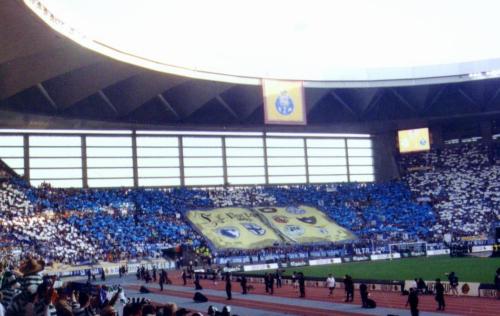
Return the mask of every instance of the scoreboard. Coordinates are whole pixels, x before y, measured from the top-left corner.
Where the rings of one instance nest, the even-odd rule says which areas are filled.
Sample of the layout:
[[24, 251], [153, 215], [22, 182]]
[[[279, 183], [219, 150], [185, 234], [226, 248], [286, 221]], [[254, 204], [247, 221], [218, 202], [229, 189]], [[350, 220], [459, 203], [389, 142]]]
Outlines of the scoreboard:
[[419, 129], [402, 130], [398, 131], [398, 135], [399, 147], [400, 153], [405, 153], [425, 151], [431, 150], [430, 149], [429, 128], [421, 128]]

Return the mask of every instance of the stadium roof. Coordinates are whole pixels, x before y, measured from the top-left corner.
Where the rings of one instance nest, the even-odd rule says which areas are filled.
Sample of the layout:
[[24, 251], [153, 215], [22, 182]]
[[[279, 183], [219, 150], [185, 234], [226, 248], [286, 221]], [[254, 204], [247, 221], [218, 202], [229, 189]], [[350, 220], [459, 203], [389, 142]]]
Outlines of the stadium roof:
[[[183, 127], [188, 126], [263, 126], [262, 94], [260, 85], [197, 79], [158, 72], [113, 59], [83, 47], [55, 31], [20, 0], [4, 0], [0, 5], [0, 108], [3, 126], [7, 124], [6, 118], [12, 118], [15, 114], [22, 113], [25, 121], [33, 115], [46, 115], [54, 118], [106, 121]], [[361, 88], [333, 87], [306, 88], [306, 99], [309, 127], [337, 124], [357, 124], [362, 127], [367, 122], [379, 122], [409, 120], [421, 122], [448, 117], [490, 116], [500, 114], [500, 83], [499, 79], [471, 80], [497, 76], [495, 71], [482, 71], [466, 77], [455, 77], [462, 82], [430, 85], [407, 85], [419, 83], [411, 80], [399, 83], [379, 81], [371, 87]], [[43, 9], [44, 2], [25, 0], [32, 5]], [[45, 11], [49, 19], [58, 20], [50, 11]]]

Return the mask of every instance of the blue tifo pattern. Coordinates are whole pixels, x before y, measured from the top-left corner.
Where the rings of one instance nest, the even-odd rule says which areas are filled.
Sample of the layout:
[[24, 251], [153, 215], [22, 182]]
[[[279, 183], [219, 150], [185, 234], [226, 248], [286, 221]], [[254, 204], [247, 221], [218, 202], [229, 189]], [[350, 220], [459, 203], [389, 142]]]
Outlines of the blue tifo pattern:
[[[206, 241], [183, 219], [187, 210], [231, 206], [284, 206], [304, 204], [314, 206], [328, 214], [335, 222], [350, 230], [361, 239], [377, 238], [387, 240], [400, 240], [404, 237], [412, 239], [433, 237], [429, 229], [436, 222], [436, 217], [430, 205], [415, 202], [408, 187], [403, 182], [392, 182], [380, 184], [311, 185], [279, 187], [259, 187], [216, 189], [91, 189], [56, 189], [48, 187], [32, 188], [21, 180], [11, 178], [8, 190], [15, 191], [19, 198], [29, 200], [30, 208], [27, 213], [12, 207], [8, 216], [42, 216], [50, 212], [53, 222], [43, 221], [27, 227], [18, 227], [7, 236], [21, 242], [29, 249], [51, 259], [71, 262], [84, 260], [128, 258], [155, 254], [162, 246], [191, 245], [195, 248], [206, 246]], [[50, 251], [54, 246], [52, 238], [65, 237], [67, 226], [75, 228], [74, 236], [61, 245], [60, 253], [55, 254]], [[30, 229], [40, 231], [36, 225], [53, 225], [56, 233], [42, 239], [39, 235], [27, 237]], [[58, 231], [58, 226], [64, 227], [64, 231]], [[71, 245], [78, 240], [79, 245]]]

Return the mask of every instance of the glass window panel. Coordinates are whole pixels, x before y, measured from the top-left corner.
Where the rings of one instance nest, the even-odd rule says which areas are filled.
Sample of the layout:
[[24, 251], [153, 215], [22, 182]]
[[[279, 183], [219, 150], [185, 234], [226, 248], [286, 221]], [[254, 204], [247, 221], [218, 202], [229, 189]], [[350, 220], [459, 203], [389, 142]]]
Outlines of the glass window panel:
[[229, 167], [227, 170], [228, 176], [253, 176], [251, 175], [258, 176], [265, 175], [265, 169], [262, 167]]
[[343, 148], [345, 147], [345, 143], [344, 139], [308, 139], [306, 140], [307, 144], [307, 147], [311, 148], [318, 147], [326, 147], [333, 148], [337, 147]]
[[344, 157], [308, 157], [308, 162], [309, 166], [320, 165], [333, 165], [331, 166], [340, 165], [346, 165], [346, 158]]
[[205, 157], [222, 156], [222, 148], [218, 148], [214, 147], [215, 148], [183, 148], [183, 155], [186, 157]]
[[21, 176], [25, 175], [24, 174], [24, 169], [14, 169], [14, 172]]
[[350, 166], [349, 169], [350, 174], [373, 174], [373, 166]]
[[224, 184], [224, 179], [220, 177], [209, 177], [207, 178], [185, 178], [185, 185], [193, 186], [200, 185], [220, 185]]
[[305, 168], [306, 167], [303, 166], [299, 167], [269, 167], [268, 170], [269, 175], [300, 175], [305, 174]]
[[89, 168], [87, 171], [88, 178], [122, 178], [133, 177], [133, 170], [130, 168], [126, 168], [104, 169], [93, 169]]
[[374, 175], [370, 174], [371, 175], [351, 175], [350, 178], [351, 182], [373, 182], [374, 180]]
[[132, 155], [132, 148], [118, 148], [92, 147], [94, 148], [87, 147], [87, 156], [90, 157], [131, 157]]
[[307, 148], [307, 153], [309, 157], [313, 157], [315, 156], [317, 157], [334, 156], [340, 157], [345, 156], [346, 153], [344, 148]]
[[348, 151], [348, 155], [351, 156], [358, 156], [371, 157], [372, 155], [372, 149], [370, 148], [349, 148]]
[[349, 148], [370, 148], [372, 147], [372, 143], [371, 139], [347, 139], [347, 143]]
[[176, 137], [137, 137], [136, 139], [136, 143], [138, 147], [144, 146], [151, 147], [178, 147], [178, 138]]
[[248, 185], [257, 184], [264, 184], [265, 182], [265, 177], [228, 177], [228, 181], [230, 185], [235, 185], [250, 184]]
[[24, 144], [23, 136], [0, 136], [0, 147], [5, 146], [23, 146]]
[[225, 139], [226, 147], [263, 147], [263, 139], [261, 138], [231, 138], [229, 137]]
[[348, 180], [347, 175], [318, 175], [311, 175], [309, 178], [310, 183], [330, 183], [347, 182]]
[[259, 156], [263, 156], [264, 154], [264, 149], [262, 148], [226, 148], [226, 154], [228, 157], [231, 156], [235, 157], [240, 156], [246, 156], [250, 157]]
[[352, 165], [372, 165], [373, 163], [373, 158], [371, 157], [350, 157], [349, 160], [349, 164]]
[[43, 183], [50, 183], [51, 186], [57, 188], [81, 188], [83, 184], [81, 179], [65, 179], [63, 180], [32, 180], [30, 181], [32, 186], [37, 187], [41, 185]]
[[222, 157], [218, 158], [184, 158], [184, 166], [189, 167], [200, 167], [209, 166], [222, 167], [223, 165], [223, 161]]
[[133, 179], [131, 178], [129, 179], [89, 179], [88, 182], [89, 187], [132, 187], [133, 185]]
[[89, 148], [91, 146], [106, 147], [131, 147], [132, 145], [132, 141], [131, 137], [86, 137], [86, 144]]
[[11, 168], [13, 169], [20, 168], [24, 168], [24, 159], [22, 158], [3, 158], [2, 160]]
[[345, 166], [318, 166], [320, 167], [309, 166], [309, 174], [312, 175], [320, 175], [341, 174], [347, 174], [347, 167]]
[[305, 164], [305, 158], [301, 157], [289, 157], [281, 158], [283, 157], [278, 158], [274, 158], [270, 157], [269, 159], [268, 157], [268, 166], [304, 166]]
[[184, 175], [187, 177], [194, 177], [213, 176], [223, 176], [223, 168], [219, 168], [213, 167], [215, 168], [184, 168]]
[[0, 158], [9, 157], [23, 157], [24, 155], [24, 151], [23, 147], [0, 147]]
[[156, 187], [165, 186], [180, 186], [181, 182], [180, 183], [180, 178], [139, 178], [139, 186], [144, 187], [152, 186]]
[[99, 167], [132, 167], [133, 163], [132, 158], [88, 158], [87, 161], [87, 166], [88, 168]]
[[177, 147], [175, 148], [154, 148], [142, 147], [138, 147], [137, 150], [137, 156], [140, 157], [148, 157], [146, 156], [153, 157], [175, 157], [179, 156], [179, 151]]
[[30, 168], [69, 168], [73, 167], [74, 168], [82, 168], [82, 158], [30, 158]]
[[255, 157], [248, 158], [250, 157], [240, 158], [236, 158], [228, 157], [226, 160], [228, 166], [264, 166], [264, 158], [262, 157]]
[[278, 156], [283, 157], [293, 156], [297, 157], [304, 156], [304, 149], [302, 148], [268, 148], [267, 151], [267, 155], [270, 157], [274, 156], [274, 157]]
[[139, 167], [178, 167], [179, 165], [179, 158], [165, 158], [161, 157], [163, 158], [137, 158], [137, 162]]
[[56, 147], [54, 146], [72, 146], [81, 147], [81, 137], [77, 136], [30, 136], [29, 141], [30, 147], [33, 146]]
[[138, 174], [139, 178], [158, 177], [179, 177], [180, 173], [179, 168], [139, 168], [138, 170]]
[[299, 138], [268, 138], [267, 137], [266, 142], [267, 147], [303, 147], [304, 143], [303, 139]]
[[213, 137], [183, 137], [183, 146], [186, 147], [221, 147], [222, 145], [222, 139], [218, 137], [217, 138]]
[[30, 147], [29, 151], [30, 153], [30, 157], [81, 157], [81, 147], [54, 147], [50, 148], [46, 147]]
[[81, 168], [77, 169], [30, 169], [30, 179], [65, 179], [78, 178], [82, 178], [82, 169]]
[[299, 183], [306, 183], [306, 177], [304, 176], [272, 176], [274, 177], [269, 177], [269, 183], [272, 184], [280, 184]]

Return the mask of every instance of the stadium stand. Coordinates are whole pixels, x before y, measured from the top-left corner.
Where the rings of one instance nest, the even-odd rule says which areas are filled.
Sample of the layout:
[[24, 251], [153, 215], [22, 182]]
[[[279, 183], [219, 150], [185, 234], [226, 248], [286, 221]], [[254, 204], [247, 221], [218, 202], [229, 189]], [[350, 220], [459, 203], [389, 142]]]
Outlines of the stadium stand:
[[[322, 185], [317, 186], [263, 187], [196, 189], [56, 189], [44, 184], [39, 188], [32, 188], [18, 177], [2, 181], [2, 222], [4, 226], [2, 237], [7, 240], [15, 240], [23, 245], [23, 250], [37, 251], [47, 262], [56, 261], [67, 263], [75, 263], [99, 259], [111, 261], [129, 258], [158, 256], [160, 248], [169, 248], [180, 244], [203, 248], [207, 242], [183, 219], [186, 210], [236, 205], [251, 206], [292, 205], [304, 204], [316, 206], [341, 225], [349, 229], [359, 237], [356, 248], [373, 248], [373, 242], [365, 242], [374, 236], [384, 244], [390, 240], [416, 240], [428, 236], [428, 227], [435, 222], [433, 211], [428, 205], [414, 202], [408, 189], [403, 183]], [[307, 247], [300, 245], [256, 251], [264, 258], [271, 254], [288, 253], [292, 249], [313, 256], [315, 251], [330, 250], [330, 254], [340, 255], [346, 251], [344, 245], [314, 245]], [[240, 250], [219, 251], [218, 256], [239, 254]]]
[[121, 259], [159, 256], [162, 249], [188, 244], [195, 249], [205, 249], [207, 242], [185, 219], [187, 210], [237, 206], [268, 206], [311, 205], [323, 211], [337, 223], [355, 234], [359, 240], [346, 243], [323, 245], [291, 245], [254, 250], [216, 249], [217, 258], [253, 255], [255, 260], [268, 260], [298, 257], [339, 256], [373, 252], [388, 253], [387, 243], [419, 241], [435, 242], [442, 241], [444, 234], [451, 233], [455, 236], [485, 236], [488, 232], [489, 224], [497, 218], [500, 200], [499, 167], [493, 162], [490, 146], [483, 144], [464, 144], [430, 152], [400, 156], [399, 161], [404, 173], [402, 180], [383, 183], [350, 183], [344, 184], [190, 189], [186, 188], [160, 189], [58, 189], [45, 185], [38, 188], [31, 187], [24, 180], [15, 177], [5, 178], [1, 181], [0, 199], [2, 230], [2, 240], [19, 242], [26, 252], [36, 252], [49, 262], [76, 263], [97, 260], [115, 261]]
[[435, 238], [442, 239], [444, 234], [449, 233], [456, 237], [486, 235], [490, 226], [499, 216], [498, 209], [500, 201], [500, 168], [492, 158], [492, 145], [478, 143], [476, 144], [463, 144], [423, 153], [401, 156], [400, 161], [401, 166], [405, 173], [403, 180], [407, 182], [417, 200], [429, 202], [436, 212], [438, 219], [431, 229]]

